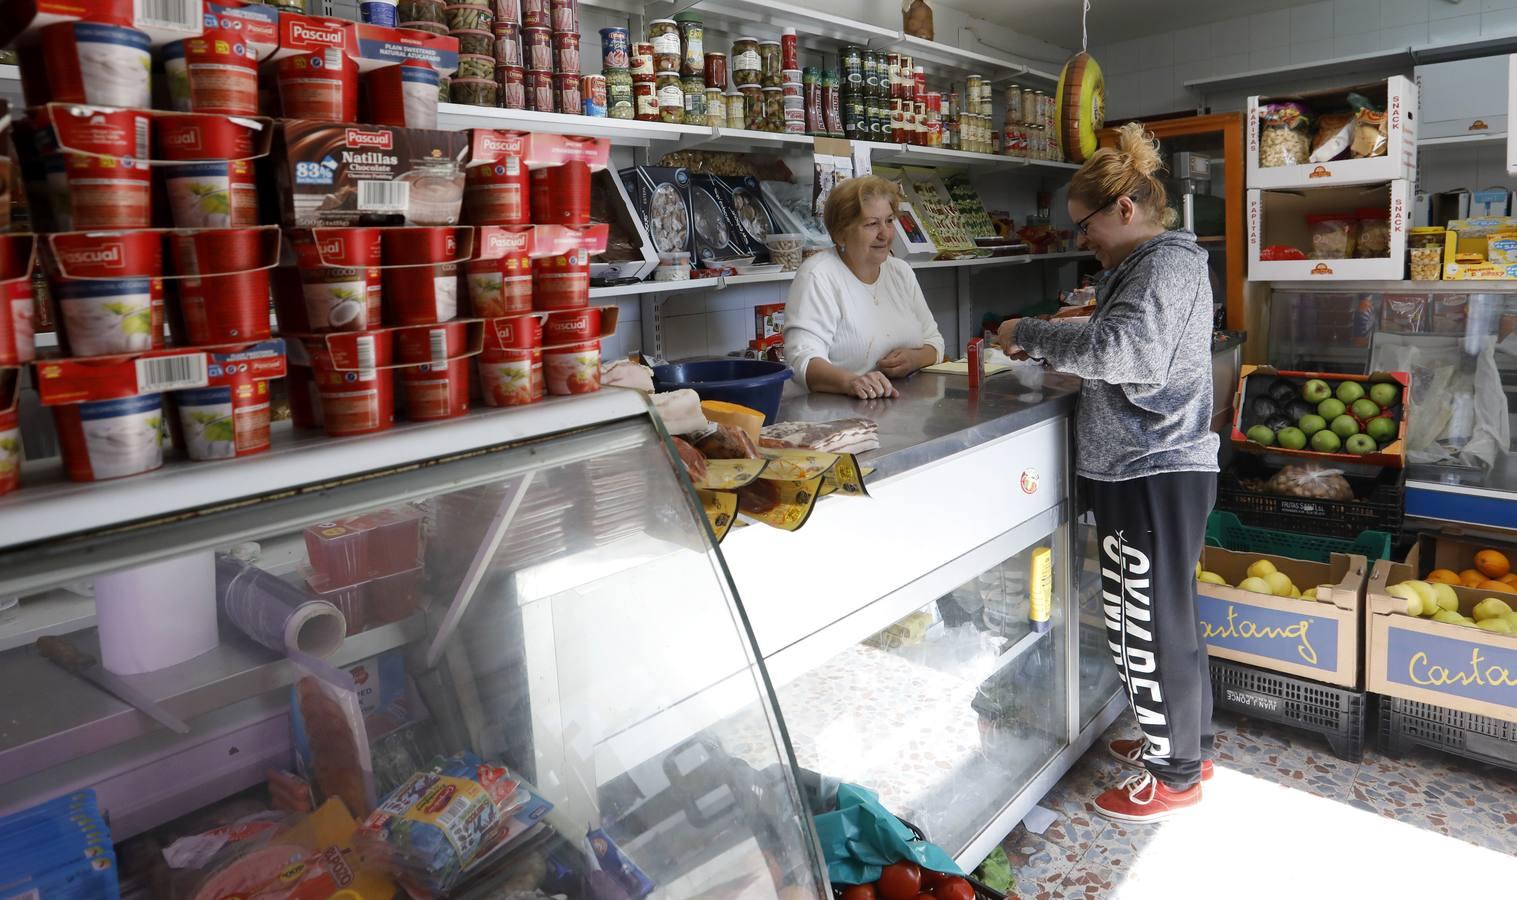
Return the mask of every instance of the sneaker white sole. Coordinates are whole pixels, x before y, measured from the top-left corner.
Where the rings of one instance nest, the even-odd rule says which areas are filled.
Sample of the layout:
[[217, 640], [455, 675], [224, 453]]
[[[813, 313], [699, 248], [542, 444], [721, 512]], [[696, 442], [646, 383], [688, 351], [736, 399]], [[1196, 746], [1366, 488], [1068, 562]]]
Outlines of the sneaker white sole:
[[1175, 816], [1185, 813], [1194, 807], [1185, 807], [1147, 815], [1133, 815], [1108, 811], [1096, 805], [1095, 810], [1097, 814], [1109, 820], [1140, 824], [1155, 823], [1164, 821]]

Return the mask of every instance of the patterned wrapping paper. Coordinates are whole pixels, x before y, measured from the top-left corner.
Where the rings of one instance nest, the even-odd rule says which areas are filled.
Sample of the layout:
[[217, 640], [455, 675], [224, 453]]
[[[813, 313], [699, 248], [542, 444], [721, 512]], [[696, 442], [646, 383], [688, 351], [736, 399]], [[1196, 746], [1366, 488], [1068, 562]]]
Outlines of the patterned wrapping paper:
[[968, 233], [971, 238], [994, 238], [999, 236], [967, 172], [954, 172], [949, 174], [942, 181], [958, 211]]

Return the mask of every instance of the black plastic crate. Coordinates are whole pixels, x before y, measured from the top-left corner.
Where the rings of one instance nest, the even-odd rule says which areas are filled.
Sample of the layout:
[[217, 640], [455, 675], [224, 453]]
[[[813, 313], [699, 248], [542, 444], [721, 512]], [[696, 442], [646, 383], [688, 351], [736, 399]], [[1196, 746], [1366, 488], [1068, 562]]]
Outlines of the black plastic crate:
[[1212, 657], [1210, 661], [1214, 706], [1247, 716], [1302, 728], [1324, 736], [1335, 755], [1350, 762], [1362, 761], [1366, 728], [1366, 694]]
[[1517, 724], [1499, 719], [1390, 696], [1379, 695], [1380, 707], [1379, 737], [1381, 750], [1389, 755], [1398, 756], [1415, 746], [1430, 748], [1475, 761], [1517, 771]]
[[1352, 540], [1368, 529], [1398, 535], [1402, 530], [1405, 487], [1405, 470], [1383, 469], [1376, 475], [1344, 474], [1355, 494], [1353, 501], [1338, 501], [1280, 496], [1247, 488], [1244, 481], [1267, 481], [1280, 469], [1265, 464], [1259, 457], [1237, 452], [1228, 467], [1219, 474], [1216, 509], [1235, 513], [1245, 525], [1291, 532], [1303, 532]]

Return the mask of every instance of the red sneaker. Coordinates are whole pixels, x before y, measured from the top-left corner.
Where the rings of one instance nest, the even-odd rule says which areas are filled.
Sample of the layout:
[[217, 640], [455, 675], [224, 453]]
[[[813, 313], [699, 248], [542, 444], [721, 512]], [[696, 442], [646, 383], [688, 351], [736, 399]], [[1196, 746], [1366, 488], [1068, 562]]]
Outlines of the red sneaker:
[[[1139, 769], [1143, 768], [1142, 755], [1146, 743], [1141, 739], [1119, 739], [1111, 742], [1108, 746], [1109, 753], [1125, 765]], [[1214, 765], [1212, 760], [1202, 760], [1200, 779], [1203, 783], [1212, 779], [1214, 772]]]
[[1162, 821], [1184, 809], [1199, 804], [1202, 795], [1199, 783], [1184, 791], [1173, 791], [1146, 770], [1130, 777], [1120, 785], [1101, 794], [1095, 801], [1096, 812], [1109, 819], [1126, 822], [1143, 823]]

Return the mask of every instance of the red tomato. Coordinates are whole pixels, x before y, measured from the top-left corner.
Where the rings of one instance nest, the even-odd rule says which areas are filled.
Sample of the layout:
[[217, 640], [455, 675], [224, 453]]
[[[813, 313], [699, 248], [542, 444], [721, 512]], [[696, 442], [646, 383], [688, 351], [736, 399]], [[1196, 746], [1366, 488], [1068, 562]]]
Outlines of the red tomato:
[[844, 889], [841, 896], [841, 900], [876, 900], [877, 895], [873, 884], [862, 884], [850, 886]]
[[955, 877], [948, 877], [939, 880], [933, 888], [933, 894], [936, 900], [975, 900], [975, 891], [966, 879]]
[[921, 889], [922, 871], [918, 865], [904, 861], [885, 867], [877, 883], [878, 893], [883, 900], [914, 900]]
[[943, 873], [923, 868], [922, 873], [921, 891], [926, 892], [931, 892], [934, 886], [951, 877]]

